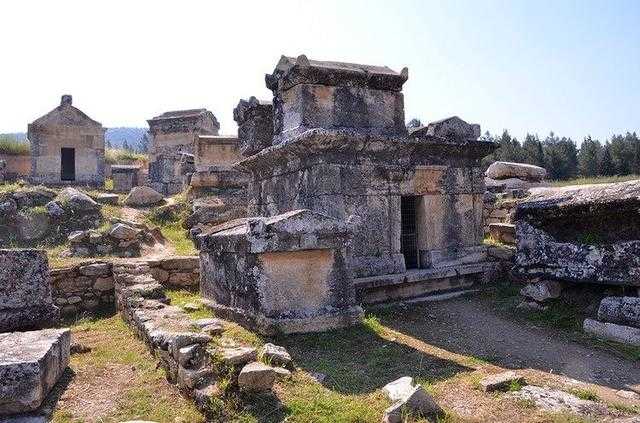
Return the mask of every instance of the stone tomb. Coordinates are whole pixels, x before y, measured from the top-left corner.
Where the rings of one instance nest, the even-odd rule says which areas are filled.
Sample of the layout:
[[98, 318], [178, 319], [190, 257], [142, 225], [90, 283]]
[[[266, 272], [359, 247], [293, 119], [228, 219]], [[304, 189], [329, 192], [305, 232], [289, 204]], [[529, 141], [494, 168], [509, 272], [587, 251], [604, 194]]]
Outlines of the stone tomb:
[[237, 320], [265, 334], [311, 332], [346, 326], [358, 322], [362, 315], [362, 309], [355, 305], [352, 275], [349, 266], [349, 242], [353, 234], [347, 223], [307, 210], [297, 210], [270, 217], [248, 218], [234, 220], [214, 228], [198, 237], [199, 246], [201, 250], [201, 294], [218, 315]]
[[56, 323], [59, 317], [59, 309], [53, 304], [49, 279], [49, 272], [46, 254], [43, 250], [28, 249], [22, 250], [14, 250], [0, 249], [0, 332], [31, 329], [50, 326]]
[[141, 167], [134, 165], [112, 165], [111, 168], [113, 183], [113, 191], [119, 193], [127, 193], [134, 187], [139, 185], [139, 175]]
[[360, 300], [369, 303], [419, 296], [429, 292], [454, 289], [469, 285], [485, 276], [482, 264], [486, 257], [482, 223], [484, 180], [480, 160], [496, 148], [495, 143], [478, 140], [480, 127], [455, 117], [437, 121], [408, 133], [404, 123], [402, 86], [409, 76], [406, 69], [399, 73], [386, 67], [315, 61], [302, 56], [296, 58], [283, 57], [272, 74], [266, 77], [267, 85], [273, 92], [274, 135], [270, 146], [261, 139], [241, 140], [241, 145], [253, 146], [246, 151], [261, 150], [239, 162], [238, 166], [252, 174], [248, 186], [248, 216], [272, 216], [298, 209], [307, 209], [342, 220], [354, 217], [353, 253], [349, 261]]
[[640, 180], [619, 183], [580, 187], [550, 188], [540, 188], [518, 205], [515, 214], [517, 250], [515, 270], [522, 276], [532, 278], [540, 277], [577, 283], [586, 283], [640, 287]]
[[62, 375], [69, 363], [70, 343], [71, 334], [69, 329], [43, 329], [43, 330], [24, 332], [0, 333], [0, 415], [22, 413], [36, 410]]

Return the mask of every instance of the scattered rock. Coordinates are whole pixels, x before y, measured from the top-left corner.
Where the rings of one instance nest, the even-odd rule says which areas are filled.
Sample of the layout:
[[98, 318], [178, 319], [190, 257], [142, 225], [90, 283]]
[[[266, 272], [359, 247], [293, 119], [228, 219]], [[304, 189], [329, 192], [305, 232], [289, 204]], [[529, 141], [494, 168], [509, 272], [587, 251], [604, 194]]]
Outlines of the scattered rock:
[[74, 188], [69, 187], [61, 191], [56, 198], [57, 203], [61, 205], [63, 209], [67, 210], [68, 209], [75, 212], [94, 212], [99, 211], [100, 207], [93, 199], [86, 194]]
[[238, 385], [241, 390], [256, 391], [263, 391], [271, 389], [276, 377], [276, 373], [273, 368], [262, 363], [258, 362], [251, 362], [243, 367], [238, 377]]
[[539, 281], [528, 284], [520, 290], [520, 294], [525, 297], [532, 299], [537, 302], [543, 302], [546, 300], [558, 298], [560, 297], [562, 290], [562, 286], [560, 282], [547, 280]]
[[193, 303], [185, 303], [182, 308], [186, 311], [188, 312], [192, 312], [197, 311], [201, 309], [201, 307], [199, 304]]
[[317, 382], [321, 384], [325, 381], [326, 377], [326, 375], [322, 373], [318, 372], [311, 372], [309, 376]]
[[619, 397], [627, 399], [640, 399], [640, 394], [637, 393], [632, 391], [626, 390], [618, 390], [616, 393]]
[[222, 359], [226, 364], [231, 365], [241, 365], [257, 360], [257, 352], [255, 348], [249, 347], [236, 347], [234, 348], [223, 348], [221, 352]]
[[53, 219], [59, 219], [63, 217], [65, 212], [61, 205], [55, 201], [51, 201], [45, 205], [46, 211], [47, 209], [47, 214]]
[[401, 400], [405, 398], [410, 394], [414, 387], [413, 377], [405, 376], [389, 383], [382, 388], [382, 390], [388, 397], [391, 401], [395, 402]]
[[163, 200], [163, 196], [159, 193], [151, 188], [146, 186], [138, 186], [133, 188], [132, 188], [129, 194], [124, 201], [126, 205], [135, 206], [147, 206], [157, 204]]
[[41, 206], [45, 205], [56, 197], [56, 192], [41, 186], [25, 189], [21, 189], [13, 193], [12, 195], [17, 204], [18, 208], [28, 208]]
[[284, 347], [275, 345], [271, 343], [266, 343], [263, 347], [261, 353], [261, 358], [266, 361], [273, 365], [278, 366], [288, 366], [291, 364], [292, 360], [290, 355]]
[[404, 397], [398, 400], [385, 410], [382, 421], [390, 423], [401, 423], [403, 416], [408, 414], [412, 416], [427, 416], [434, 417], [441, 416], [444, 412], [440, 406], [435, 401], [419, 384], [406, 392]]
[[276, 374], [276, 377], [279, 379], [284, 379], [290, 376], [291, 376], [291, 371], [282, 367], [274, 367], [273, 369]]
[[544, 410], [552, 412], [571, 412], [583, 415], [606, 415], [608, 411], [606, 406], [590, 400], [583, 400], [571, 394], [558, 390], [551, 389], [546, 387], [530, 386], [525, 386], [520, 390], [511, 394], [515, 397], [522, 399], [533, 401], [536, 405]]
[[121, 240], [130, 240], [135, 239], [140, 231], [132, 227], [121, 223], [118, 223], [113, 226], [109, 232], [109, 235], [114, 238]]
[[45, 213], [27, 211], [18, 213], [16, 217], [16, 225], [20, 239], [27, 241], [33, 241], [41, 239], [47, 234], [49, 227], [49, 216]]
[[73, 354], [82, 354], [90, 352], [92, 350], [91, 347], [90, 347], [78, 342], [72, 342], [70, 346], [70, 353]]
[[598, 319], [604, 322], [614, 323], [624, 325], [640, 328], [640, 297], [605, 297], [601, 302], [598, 311]]
[[506, 371], [501, 373], [484, 377], [480, 382], [480, 386], [484, 392], [490, 392], [498, 390], [505, 390], [509, 388], [512, 383], [516, 382], [523, 383], [524, 379], [513, 371]]
[[207, 326], [214, 325], [218, 325], [222, 326], [222, 322], [220, 319], [212, 318], [205, 318], [201, 319], [195, 320], [193, 324], [197, 327], [201, 329]]
[[17, 211], [17, 205], [16, 201], [10, 198], [0, 201], [0, 217], [2, 218], [6, 218], [15, 215]]
[[530, 312], [532, 311], [537, 312], [546, 310], [548, 307], [538, 303], [534, 301], [530, 301], [524, 300], [515, 308], [521, 311]]

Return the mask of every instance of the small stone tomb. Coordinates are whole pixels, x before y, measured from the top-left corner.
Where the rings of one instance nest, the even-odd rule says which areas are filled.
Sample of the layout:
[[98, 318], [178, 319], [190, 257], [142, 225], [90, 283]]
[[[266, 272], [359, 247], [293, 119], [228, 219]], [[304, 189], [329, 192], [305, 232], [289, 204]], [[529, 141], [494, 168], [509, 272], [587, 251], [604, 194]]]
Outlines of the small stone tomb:
[[113, 188], [114, 192], [123, 193], [127, 193], [134, 187], [139, 185], [139, 174], [141, 167], [133, 165], [112, 165], [111, 169], [113, 182]]
[[218, 226], [198, 236], [201, 252], [201, 293], [218, 315], [236, 320], [264, 334], [312, 332], [347, 326], [358, 322], [362, 314], [362, 308], [356, 305], [351, 273], [348, 266], [349, 244], [352, 234], [349, 224], [308, 210], [296, 210], [275, 216], [237, 219]]

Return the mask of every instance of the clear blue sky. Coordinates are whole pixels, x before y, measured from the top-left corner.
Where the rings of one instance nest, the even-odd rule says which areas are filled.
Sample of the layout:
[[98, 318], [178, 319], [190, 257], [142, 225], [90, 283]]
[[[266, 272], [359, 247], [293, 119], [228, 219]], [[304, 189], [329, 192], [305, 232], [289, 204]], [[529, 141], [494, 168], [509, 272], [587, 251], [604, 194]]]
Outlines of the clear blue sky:
[[453, 115], [481, 124], [483, 131], [501, 132], [505, 127], [520, 138], [528, 131], [545, 135], [551, 130], [579, 141], [587, 134], [603, 139], [615, 132], [640, 130], [640, 1], [327, 1], [323, 2], [269, 1], [108, 1], [25, 1], [0, 3], [0, 40], [3, 62], [0, 83], [0, 132], [25, 131], [28, 123], [57, 105], [61, 93], [72, 93], [76, 105], [106, 126], [144, 126], [147, 119], [163, 111], [182, 108], [207, 107], [217, 115], [226, 134], [237, 131], [231, 113], [239, 98], [254, 95], [267, 99], [270, 93], [264, 86], [264, 73], [272, 71], [280, 55], [306, 54], [309, 58], [386, 65], [398, 70], [407, 65], [411, 73], [404, 89], [407, 120], [415, 116], [426, 122]]

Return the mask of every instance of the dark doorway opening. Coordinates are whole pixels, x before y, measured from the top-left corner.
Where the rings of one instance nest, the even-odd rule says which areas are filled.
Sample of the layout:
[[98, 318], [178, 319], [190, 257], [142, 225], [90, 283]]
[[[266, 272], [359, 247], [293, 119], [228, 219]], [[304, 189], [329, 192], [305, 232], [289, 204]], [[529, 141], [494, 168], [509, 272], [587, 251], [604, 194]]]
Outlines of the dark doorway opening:
[[75, 148], [61, 148], [61, 180], [66, 181], [75, 181]]
[[418, 197], [414, 196], [403, 196], [401, 199], [401, 251], [405, 259], [405, 264], [407, 269], [414, 269], [419, 267], [418, 252], [417, 237], [416, 210]]

